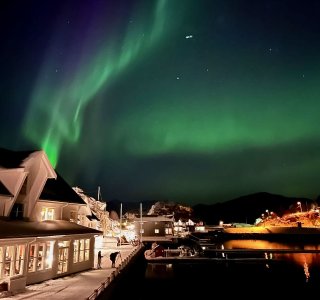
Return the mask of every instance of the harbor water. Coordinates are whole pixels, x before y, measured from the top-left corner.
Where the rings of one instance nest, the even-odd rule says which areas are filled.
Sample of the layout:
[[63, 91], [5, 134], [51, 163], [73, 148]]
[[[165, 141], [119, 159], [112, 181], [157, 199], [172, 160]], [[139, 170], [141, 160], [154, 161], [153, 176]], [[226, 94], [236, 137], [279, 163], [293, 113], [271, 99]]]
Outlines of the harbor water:
[[[279, 243], [255, 240], [249, 241], [241, 241], [235, 240], [224, 243], [218, 246], [227, 249], [240, 249], [244, 250], [261, 249], [280, 249], [297, 250], [297, 252], [271, 253], [264, 254], [266, 259], [259, 259], [247, 257], [243, 259], [230, 259], [224, 256], [217, 260], [207, 260], [182, 262], [178, 261], [170, 263], [152, 262], [146, 261], [142, 252], [134, 260], [131, 266], [122, 272], [104, 293], [99, 296], [99, 300], [132, 299], [142, 300], [151, 299], [190, 299], [194, 297], [209, 299], [214, 296], [233, 297], [240, 299], [255, 299], [266, 295], [277, 299], [281, 297], [295, 297], [300, 293], [305, 296], [317, 294], [320, 286], [320, 254], [316, 252], [320, 249], [320, 245], [314, 244], [305, 244]], [[307, 253], [302, 253], [305, 248]], [[315, 253], [309, 252], [314, 249]]]

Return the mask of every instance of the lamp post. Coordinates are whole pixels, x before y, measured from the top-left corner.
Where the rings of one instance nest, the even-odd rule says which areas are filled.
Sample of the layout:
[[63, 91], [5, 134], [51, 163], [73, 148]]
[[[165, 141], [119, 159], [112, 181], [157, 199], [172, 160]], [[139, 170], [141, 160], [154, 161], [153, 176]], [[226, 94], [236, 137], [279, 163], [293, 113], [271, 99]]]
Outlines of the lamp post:
[[302, 209], [301, 202], [297, 202], [298, 207], [300, 208], [300, 212], [302, 213]]

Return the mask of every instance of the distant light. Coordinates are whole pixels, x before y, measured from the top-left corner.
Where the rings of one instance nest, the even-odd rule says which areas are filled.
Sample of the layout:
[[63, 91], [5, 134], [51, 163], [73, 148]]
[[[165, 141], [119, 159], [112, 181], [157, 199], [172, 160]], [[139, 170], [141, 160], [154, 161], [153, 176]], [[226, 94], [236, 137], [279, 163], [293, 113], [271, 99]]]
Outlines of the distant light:
[[186, 35], [185, 37], [186, 39], [190, 39], [193, 38], [193, 35]]

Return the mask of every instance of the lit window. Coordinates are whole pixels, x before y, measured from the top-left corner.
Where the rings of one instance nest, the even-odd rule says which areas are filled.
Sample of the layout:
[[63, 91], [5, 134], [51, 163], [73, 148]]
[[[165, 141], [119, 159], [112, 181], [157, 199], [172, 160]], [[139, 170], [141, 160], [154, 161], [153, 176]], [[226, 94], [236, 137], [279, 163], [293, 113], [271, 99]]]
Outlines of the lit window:
[[78, 215], [76, 211], [71, 211], [70, 214], [70, 221], [73, 222], [77, 223], [78, 219]]
[[48, 220], [54, 220], [54, 208], [42, 208], [41, 213], [41, 221]]
[[159, 229], [155, 229], [155, 233], [158, 234], [159, 234]]
[[73, 262], [76, 263], [79, 261], [79, 240], [75, 240], [73, 244], [74, 246]]
[[23, 273], [24, 263], [25, 253], [24, 255], [25, 249], [25, 245], [14, 245], [12, 246], [8, 246], [0, 247], [0, 279], [3, 278], [11, 276], [18, 275]]
[[43, 270], [44, 268], [44, 263], [43, 265], [44, 259], [45, 249], [45, 245], [44, 243], [40, 243], [38, 246], [37, 257], [37, 262], [36, 266], [37, 271], [39, 270]]
[[49, 242], [39, 243], [34, 243], [30, 245], [29, 252], [29, 257], [28, 272], [32, 272], [39, 271], [52, 268], [53, 252], [53, 246], [54, 242], [52, 241], [47, 241]]
[[69, 252], [69, 248], [70, 242], [68, 241], [60, 241], [58, 244], [59, 247], [58, 252], [59, 250], [58, 257], [58, 269], [57, 273], [59, 274], [64, 273], [68, 271], [68, 266]]
[[90, 239], [83, 239], [79, 240], [75, 240], [73, 244], [74, 245], [74, 249], [73, 262], [75, 263], [89, 260], [90, 241]]
[[49, 269], [52, 268], [53, 255], [54, 245], [54, 241], [50, 241], [46, 242], [46, 248], [45, 265], [45, 269]]
[[16, 246], [15, 247], [15, 267], [14, 272], [15, 270], [15, 275], [19, 275], [23, 273], [24, 264], [25, 258], [25, 245], [18, 245]]
[[172, 234], [172, 228], [165, 228], [165, 233], [168, 234]]
[[4, 264], [3, 266], [4, 251], [4, 247], [0, 247], [0, 278], [1, 280], [4, 276], [3, 275]]

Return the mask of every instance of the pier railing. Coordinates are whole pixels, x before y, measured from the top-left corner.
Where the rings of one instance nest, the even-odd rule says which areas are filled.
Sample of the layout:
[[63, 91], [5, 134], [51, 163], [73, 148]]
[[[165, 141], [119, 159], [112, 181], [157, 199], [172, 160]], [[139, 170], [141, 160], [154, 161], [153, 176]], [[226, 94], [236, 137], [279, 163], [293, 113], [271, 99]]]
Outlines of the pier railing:
[[97, 297], [101, 294], [103, 290], [109, 286], [110, 284], [116, 277], [120, 272], [122, 270], [126, 267], [132, 258], [132, 257], [136, 255], [139, 250], [141, 249], [142, 245], [141, 245], [137, 247], [136, 247], [134, 251], [129, 254], [126, 258], [124, 258], [117, 268], [106, 278], [106, 280], [101, 283], [99, 287], [94, 290], [86, 299], [87, 300], [92, 300], [97, 299]]

